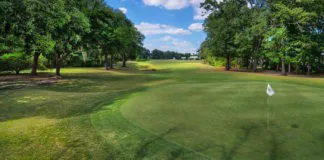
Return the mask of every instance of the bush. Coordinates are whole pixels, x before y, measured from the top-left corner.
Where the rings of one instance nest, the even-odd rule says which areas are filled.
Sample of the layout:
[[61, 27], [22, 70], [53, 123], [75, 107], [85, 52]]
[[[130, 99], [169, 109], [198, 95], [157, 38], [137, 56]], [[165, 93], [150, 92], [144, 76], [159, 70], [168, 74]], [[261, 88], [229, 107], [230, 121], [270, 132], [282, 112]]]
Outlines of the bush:
[[[47, 58], [42, 55], [40, 55], [38, 61], [38, 69], [40, 70], [44, 70], [48, 69], [47, 65], [48, 67], [48, 64], [49, 66]], [[31, 64], [33, 57], [31, 57], [29, 61], [30, 62], [29, 65]]]
[[234, 69], [239, 69], [240, 68], [240, 64], [238, 60], [238, 58], [233, 58], [231, 61], [231, 67]]
[[22, 53], [21, 52], [17, 52], [17, 53], [6, 54], [0, 57], [0, 61], [1, 71], [15, 71], [17, 75], [18, 74], [19, 74], [21, 70], [23, 70], [29, 68], [31, 63], [30, 62], [26, 56]]
[[138, 56], [137, 56], [135, 60], [138, 62], [143, 62], [148, 61], [148, 59], [142, 58]]
[[9, 65], [7, 61], [0, 59], [0, 72], [7, 71], [11, 70], [9, 69]]
[[207, 62], [209, 64], [216, 67], [222, 67], [226, 65], [226, 63], [225, 58], [217, 57], [217, 58], [213, 56], [207, 56], [207, 58], [205, 59]]

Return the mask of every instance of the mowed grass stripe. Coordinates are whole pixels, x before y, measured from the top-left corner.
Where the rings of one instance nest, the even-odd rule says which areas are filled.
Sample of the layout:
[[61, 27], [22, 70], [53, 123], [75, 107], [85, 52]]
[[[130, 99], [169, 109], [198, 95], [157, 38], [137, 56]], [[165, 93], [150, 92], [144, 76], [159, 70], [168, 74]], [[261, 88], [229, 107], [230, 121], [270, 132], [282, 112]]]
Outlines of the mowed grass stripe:
[[151, 159], [174, 159], [178, 158], [183, 159], [212, 159], [205, 155], [199, 153], [170, 141], [165, 140], [164, 137], [173, 132], [178, 128], [171, 128], [165, 132], [157, 135], [141, 128], [135, 125], [128, 120], [124, 118], [120, 111], [120, 106], [127, 101], [128, 98], [125, 98], [117, 101], [113, 104], [104, 107], [102, 111], [92, 114], [91, 117], [92, 124], [99, 133], [104, 138], [107, 143], [114, 143], [115, 147], [110, 154], [112, 159], [144, 159], [142, 158]]
[[[261, 159], [322, 159], [323, 155], [322, 151], [324, 142], [323, 117], [323, 96], [324, 82], [322, 78], [282, 77], [278, 76], [246, 73], [226, 72], [220, 71], [196, 61], [148, 61], [146, 62], [131, 62], [128, 68], [124, 69], [118, 68], [113, 71], [106, 71], [102, 68], [71, 68], [63, 69], [63, 80], [54, 85], [42, 86], [29, 86], [18, 89], [7, 88], [0, 91], [0, 156], [6, 159], [210, 159]], [[266, 130], [266, 100], [265, 89], [269, 81], [277, 93], [270, 99], [271, 113], [271, 128], [270, 132]]]
[[[226, 149], [234, 145], [247, 134], [255, 135], [244, 142], [245, 147], [238, 153], [235, 156], [245, 159], [249, 157], [253, 157], [257, 158], [270, 156], [270, 150], [274, 137], [277, 141], [289, 139], [290, 135], [294, 132], [304, 137], [301, 139], [289, 141], [282, 145], [281, 152], [286, 152], [293, 155], [297, 150], [301, 157], [307, 157], [321, 150], [317, 148], [309, 150], [298, 148], [292, 152], [290, 147], [294, 146], [302, 141], [321, 147], [320, 143], [314, 142], [321, 139], [320, 135], [312, 136], [307, 133], [312, 132], [322, 132], [322, 126], [317, 124], [315, 128], [313, 123], [319, 122], [322, 118], [315, 115], [323, 115], [323, 108], [317, 104], [324, 103], [320, 97], [315, 98], [308, 93], [324, 96], [322, 90], [298, 85], [289, 85], [285, 83], [275, 83], [274, 85], [278, 92], [278, 95], [270, 99], [271, 113], [271, 132], [266, 132], [266, 106], [265, 83], [256, 82], [242, 83], [230, 83], [200, 84], [180, 84], [160, 87], [146, 92], [131, 100], [122, 107], [122, 113], [135, 124], [153, 132], [158, 134], [178, 125], [184, 129], [165, 138], [170, 140], [199, 151], [200, 145], [215, 146], [203, 153], [213, 157], [226, 157], [230, 156]], [[294, 88], [300, 88], [304, 92], [296, 92]], [[278, 154], [281, 158], [285, 158], [284, 154]], [[269, 153], [262, 156], [257, 153]], [[310, 104], [309, 100], [315, 100]], [[298, 129], [292, 127], [297, 125]], [[311, 118], [308, 115], [316, 116]], [[246, 129], [253, 129], [253, 132]], [[244, 155], [247, 151], [249, 154]], [[239, 152], [238, 148], [235, 152]]]

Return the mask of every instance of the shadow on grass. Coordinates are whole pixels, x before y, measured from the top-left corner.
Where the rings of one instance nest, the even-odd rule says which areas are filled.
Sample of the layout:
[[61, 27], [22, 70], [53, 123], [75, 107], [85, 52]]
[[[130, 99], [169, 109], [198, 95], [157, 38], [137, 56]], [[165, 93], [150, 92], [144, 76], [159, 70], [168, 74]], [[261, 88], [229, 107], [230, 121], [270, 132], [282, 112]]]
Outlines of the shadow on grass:
[[185, 151], [182, 149], [177, 149], [175, 150], [170, 152], [172, 158], [170, 159], [177, 159], [181, 157], [183, 156], [181, 155], [185, 154]]
[[[138, 88], [132, 89], [124, 91], [116, 91], [112, 93], [108, 92], [96, 97], [97, 96], [87, 97], [87, 100], [81, 97], [76, 97], [72, 99], [64, 97], [60, 99], [53, 101], [47, 101], [44, 103], [38, 104], [10, 104], [6, 106], [2, 106], [0, 109], [0, 122], [11, 120], [36, 116], [44, 116], [50, 118], [54, 118], [58, 119], [79, 116], [89, 114], [100, 110], [104, 106], [112, 104], [116, 101], [125, 96], [132, 93], [139, 92], [146, 90], [146, 87], [140, 87]], [[13, 100], [17, 100], [15, 97]], [[76, 102], [69, 102], [74, 101]]]
[[243, 132], [243, 136], [241, 137], [239, 137], [238, 141], [230, 148], [227, 149], [224, 145], [221, 145], [222, 151], [222, 155], [221, 159], [226, 160], [232, 160], [237, 153], [238, 151], [245, 142], [249, 139], [252, 132], [252, 130], [257, 128], [258, 127], [254, 125], [250, 125], [248, 126], [242, 127]]
[[286, 141], [282, 141], [280, 142], [277, 137], [275, 133], [273, 132], [269, 132], [269, 133], [271, 137], [271, 147], [269, 155], [270, 156], [269, 159], [272, 160], [277, 160], [278, 158], [278, 153], [280, 150], [280, 145], [284, 144], [285, 142]]
[[78, 139], [77, 139], [75, 140], [74, 140], [70, 142], [68, 142], [63, 150], [55, 156], [56, 157], [51, 159], [56, 160], [62, 159], [62, 158], [66, 153], [69, 149], [74, 148], [81, 146], [82, 146], [82, 141]]
[[[252, 131], [253, 130], [257, 128], [257, 126], [255, 125], [249, 125], [251, 126], [242, 127], [243, 133], [244, 133], [242, 137], [239, 138], [237, 142], [233, 145], [233, 147], [226, 149], [227, 148], [223, 145], [221, 145], [222, 151], [222, 160], [233, 160], [238, 151], [242, 146], [245, 142], [247, 142], [251, 135]], [[271, 131], [268, 132], [271, 138], [270, 145], [269, 156], [269, 160], [277, 160], [279, 157], [280, 145], [284, 144], [286, 142], [284, 141], [279, 141], [276, 133]], [[282, 154], [281, 156], [283, 156]], [[253, 159], [252, 157], [251, 159]]]
[[59, 92], [81, 92], [85, 93], [96, 92], [109, 92], [109, 90], [119, 89], [121, 88], [125, 88], [130, 84], [138, 85], [138, 84], [147, 82], [152, 81], [158, 79], [151, 76], [143, 75], [108, 75], [88, 74], [74, 74], [66, 77], [64, 80], [68, 80], [58, 85], [54, 85], [46, 87], [43, 87], [47, 90]]
[[[51, 118], [63, 118], [83, 115], [98, 111], [102, 106], [112, 104], [119, 98], [131, 93], [143, 91], [147, 88], [143, 86], [143, 84], [155, 81], [165, 80], [166, 78], [156, 77], [149, 74], [131, 75], [123, 75], [107, 74], [103, 73], [73, 73], [65, 75], [62, 83], [55, 84], [53, 85], [25, 87], [18, 90], [14, 90], [10, 88], [0, 94], [1, 97], [0, 102], [6, 105], [0, 107], [0, 122], [10, 120], [35, 116], [43, 116]], [[44, 96], [46, 100], [38, 100], [35, 98]], [[30, 97], [34, 101], [28, 100], [30, 99], [25, 100], [24, 97]]]
[[[143, 144], [140, 145], [136, 152], [136, 159], [142, 159], [146, 156], [147, 152], [147, 150], [148, 146], [152, 144], [158, 140], [163, 139], [163, 137], [164, 137], [173, 132], [176, 130], [177, 130], [178, 126], [174, 126], [176, 127], [171, 128], [167, 131], [159, 135], [152, 138], [150, 138], [146, 140], [144, 140]], [[182, 153], [178, 150], [176, 152], [172, 152], [170, 153], [174, 156], [178, 156]]]

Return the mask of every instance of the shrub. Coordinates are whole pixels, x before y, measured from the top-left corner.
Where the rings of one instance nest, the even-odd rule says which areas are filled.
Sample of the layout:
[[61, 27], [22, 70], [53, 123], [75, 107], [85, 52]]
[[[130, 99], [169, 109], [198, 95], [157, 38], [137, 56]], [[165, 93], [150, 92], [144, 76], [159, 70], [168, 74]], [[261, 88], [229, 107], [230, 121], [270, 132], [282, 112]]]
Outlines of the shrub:
[[[38, 69], [41, 70], [46, 70], [48, 65], [48, 61], [47, 58], [42, 55], [39, 56], [38, 65]], [[31, 60], [33, 59], [31, 58], [29, 62], [33, 62]]]
[[139, 56], [137, 56], [135, 60], [138, 62], [143, 62], [148, 61], [148, 59], [142, 58]]
[[234, 69], [239, 69], [240, 67], [239, 59], [237, 58], [233, 58], [231, 61], [231, 67]]
[[225, 66], [226, 63], [225, 58], [217, 57], [217, 58], [213, 56], [207, 56], [207, 58], [205, 59], [207, 62], [209, 64], [216, 67], [220, 67]]
[[30, 62], [26, 56], [22, 53], [21, 52], [17, 52], [17, 53], [6, 54], [0, 57], [0, 61], [1, 71], [15, 71], [17, 75], [18, 73], [19, 75], [20, 71], [26, 69], [30, 67]]

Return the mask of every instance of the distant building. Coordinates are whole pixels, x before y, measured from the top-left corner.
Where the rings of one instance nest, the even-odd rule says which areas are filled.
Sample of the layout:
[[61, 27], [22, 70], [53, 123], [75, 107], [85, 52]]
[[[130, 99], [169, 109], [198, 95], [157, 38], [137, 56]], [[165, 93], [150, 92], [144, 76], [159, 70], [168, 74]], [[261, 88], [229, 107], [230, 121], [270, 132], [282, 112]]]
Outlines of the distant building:
[[195, 55], [193, 55], [188, 58], [191, 60], [199, 60], [199, 57]]
[[184, 57], [181, 57], [182, 60], [186, 60], [188, 58]]

